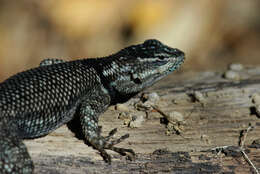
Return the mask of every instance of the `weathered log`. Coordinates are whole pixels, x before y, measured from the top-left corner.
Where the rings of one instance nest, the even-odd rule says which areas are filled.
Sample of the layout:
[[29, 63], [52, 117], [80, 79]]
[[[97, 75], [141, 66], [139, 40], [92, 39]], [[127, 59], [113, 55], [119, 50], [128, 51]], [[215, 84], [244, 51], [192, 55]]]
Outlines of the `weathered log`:
[[[239, 139], [241, 131], [247, 129], [250, 123], [253, 130], [248, 132], [245, 140], [243, 140], [245, 152], [256, 167], [260, 168], [260, 153], [258, 141], [260, 133], [260, 118], [257, 108], [260, 104], [258, 100], [258, 93], [260, 96], [260, 68], [248, 68], [237, 72], [234, 80], [227, 79], [223, 77], [223, 73], [215, 73], [211, 72], [197, 73], [191, 72], [174, 74], [144, 92], [157, 92], [160, 98], [156, 105], [162, 113], [157, 112], [153, 109], [149, 111], [135, 111], [133, 107], [129, 106], [131, 114], [139, 115], [144, 115], [145, 121], [140, 124], [137, 128], [130, 128], [123, 124], [124, 120], [118, 119], [118, 115], [121, 111], [116, 110], [111, 107], [100, 117], [100, 123], [103, 127], [103, 134], [105, 135], [112, 129], [118, 127], [118, 132], [116, 136], [120, 136], [126, 133], [130, 133], [130, 138], [119, 144], [118, 147], [131, 148], [137, 153], [136, 161], [129, 161], [115, 153], [109, 152], [112, 156], [112, 165], [106, 164], [95, 150], [83, 143], [83, 141], [76, 138], [72, 132], [65, 126], [63, 126], [47, 136], [37, 139], [25, 141], [31, 155], [35, 164], [35, 173], [45, 172], [46, 173], [219, 173], [224, 172], [249, 173], [253, 171], [252, 167], [246, 161], [241, 154], [239, 144]], [[162, 122], [163, 114], [170, 115], [173, 111], [177, 111], [183, 115], [184, 120], [173, 126], [177, 126], [180, 131], [178, 136], [175, 129], [167, 131], [167, 125]], [[221, 149], [213, 149], [222, 146], [229, 146]], [[254, 146], [249, 146], [254, 142]]]

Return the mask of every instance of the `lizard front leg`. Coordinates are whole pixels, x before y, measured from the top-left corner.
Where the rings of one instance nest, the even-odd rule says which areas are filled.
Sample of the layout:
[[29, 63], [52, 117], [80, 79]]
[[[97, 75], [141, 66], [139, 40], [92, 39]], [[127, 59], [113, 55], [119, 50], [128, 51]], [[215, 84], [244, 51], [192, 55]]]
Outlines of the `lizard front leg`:
[[110, 101], [110, 97], [107, 91], [102, 87], [98, 88], [100, 89], [93, 90], [93, 91], [90, 96], [87, 96], [83, 101], [80, 110], [80, 120], [83, 132], [85, 138], [94, 148], [98, 150], [103, 158], [106, 162], [111, 163], [111, 159], [110, 155], [104, 150], [107, 149], [112, 150], [124, 156], [127, 155], [131, 161], [134, 158], [135, 154], [133, 150], [132, 149], [128, 149], [120, 148], [113, 146], [121, 142], [125, 139], [129, 137], [129, 134], [127, 134], [114, 141], [110, 141], [111, 137], [115, 134], [117, 130], [113, 129], [109, 134], [109, 135], [105, 137], [101, 136], [101, 127], [98, 126], [99, 115], [105, 111], [109, 105]]

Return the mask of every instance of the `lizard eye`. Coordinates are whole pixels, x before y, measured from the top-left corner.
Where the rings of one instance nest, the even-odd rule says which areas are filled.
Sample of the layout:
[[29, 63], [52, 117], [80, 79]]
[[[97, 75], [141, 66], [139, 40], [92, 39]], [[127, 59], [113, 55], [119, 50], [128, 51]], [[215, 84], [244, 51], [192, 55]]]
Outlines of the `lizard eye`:
[[166, 57], [164, 56], [158, 56], [159, 59], [162, 60]]

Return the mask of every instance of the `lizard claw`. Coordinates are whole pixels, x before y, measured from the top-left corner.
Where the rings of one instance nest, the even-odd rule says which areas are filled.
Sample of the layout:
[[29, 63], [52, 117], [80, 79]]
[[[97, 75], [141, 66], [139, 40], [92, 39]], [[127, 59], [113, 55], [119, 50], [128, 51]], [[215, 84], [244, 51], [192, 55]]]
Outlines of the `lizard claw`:
[[117, 131], [116, 127], [115, 129], [114, 129], [110, 131], [108, 136], [104, 137], [101, 136], [94, 141], [95, 142], [94, 144], [92, 140], [92, 145], [99, 151], [105, 162], [111, 164], [111, 156], [104, 150], [106, 149], [111, 150], [118, 153], [123, 156], [127, 156], [127, 159], [131, 160], [131, 161], [135, 159], [135, 152], [131, 149], [121, 148], [113, 146], [117, 144], [118, 144], [124, 140], [128, 138], [129, 138], [129, 134], [126, 134], [115, 140], [111, 141], [110, 140]]
[[106, 137], [105, 138], [106, 142], [104, 148], [104, 149], [108, 149], [116, 152], [123, 156], [127, 156], [130, 161], [131, 159], [131, 161], [135, 159], [135, 153], [132, 149], [128, 149], [124, 148], [114, 147], [114, 145], [118, 144], [124, 140], [128, 138], [129, 138], [129, 134], [126, 134], [117, 139], [113, 141], [110, 141], [109, 143], [110, 138], [117, 132], [117, 128], [114, 129], [110, 131], [108, 136]]

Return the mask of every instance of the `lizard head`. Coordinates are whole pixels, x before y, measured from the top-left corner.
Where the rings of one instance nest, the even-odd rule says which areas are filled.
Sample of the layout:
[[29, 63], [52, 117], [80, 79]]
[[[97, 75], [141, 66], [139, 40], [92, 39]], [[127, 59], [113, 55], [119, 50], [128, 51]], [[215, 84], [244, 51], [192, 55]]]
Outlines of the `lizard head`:
[[126, 48], [111, 56], [114, 58], [110, 67], [113, 72], [116, 73], [111, 73], [112, 77], [110, 80], [111, 81], [110, 86], [117, 91], [123, 94], [127, 94], [139, 92], [146, 87], [148, 87], [175, 70], [182, 64], [185, 58], [183, 52], [175, 48], [167, 47], [169, 46], [162, 44], [160, 41], [154, 39], [146, 40], [143, 44], [135, 45]]

